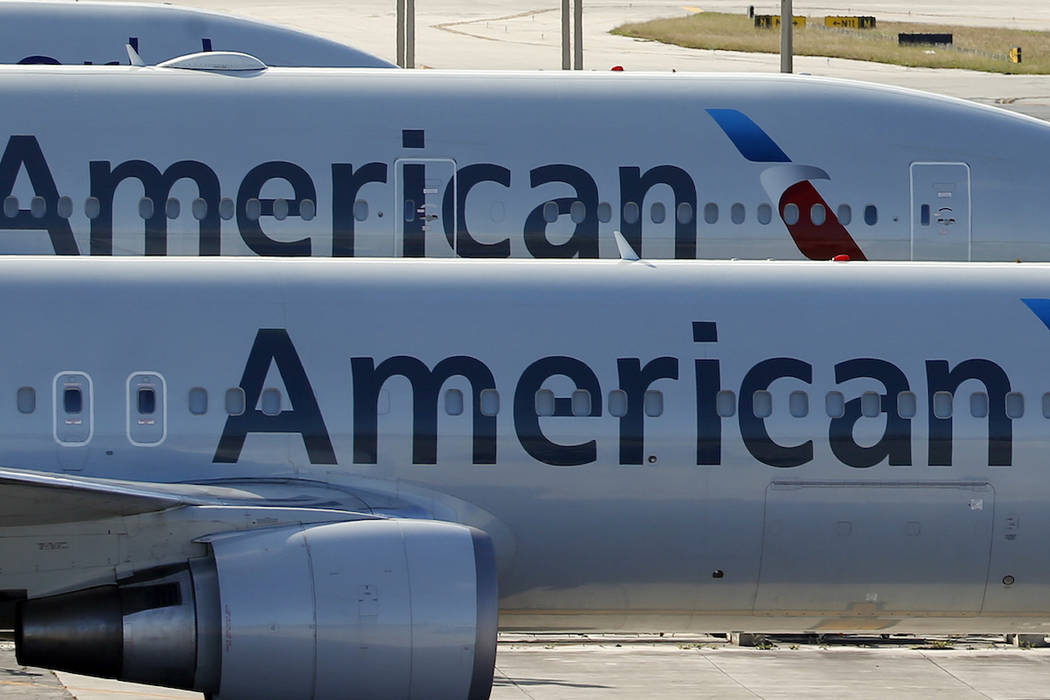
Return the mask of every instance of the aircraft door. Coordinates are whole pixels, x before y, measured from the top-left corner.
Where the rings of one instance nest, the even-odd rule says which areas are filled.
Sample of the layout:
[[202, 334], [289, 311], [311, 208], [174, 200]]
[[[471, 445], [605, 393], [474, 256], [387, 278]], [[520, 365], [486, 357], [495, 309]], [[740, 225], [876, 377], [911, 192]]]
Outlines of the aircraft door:
[[54, 408], [53, 421], [54, 438], [62, 447], [71, 447], [85, 445], [90, 441], [93, 434], [93, 407], [92, 382], [87, 374], [79, 372], [64, 372], [56, 375], [53, 385], [53, 404]]
[[[396, 211], [395, 256], [412, 257], [454, 257], [456, 253], [455, 238], [457, 214], [456, 207], [456, 162], [450, 159], [400, 159], [395, 162], [395, 207]], [[448, 211], [444, 206], [446, 199], [449, 203]]]
[[911, 247], [913, 260], [944, 260], [967, 261], [971, 259], [971, 222], [970, 171], [967, 163], [913, 163], [910, 170], [911, 188]]
[[976, 614], [982, 610], [988, 574], [994, 512], [994, 492], [989, 484], [981, 482], [920, 483], [916, 482], [784, 482], [773, 482], [767, 489], [762, 555], [755, 612], [791, 610], [834, 620], [852, 618], [852, 625], [868, 624], [856, 617], [870, 617], [873, 624], [881, 618], [928, 613]]
[[154, 446], [160, 444], [166, 436], [166, 409], [165, 382], [161, 375], [150, 372], [139, 372], [128, 377], [127, 384], [127, 427], [129, 443], [138, 446]]

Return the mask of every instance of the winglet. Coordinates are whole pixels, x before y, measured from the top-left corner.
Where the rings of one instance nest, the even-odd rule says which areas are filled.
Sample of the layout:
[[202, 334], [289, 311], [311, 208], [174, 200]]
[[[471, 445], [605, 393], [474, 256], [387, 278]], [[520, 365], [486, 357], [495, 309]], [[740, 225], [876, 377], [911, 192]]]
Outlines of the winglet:
[[621, 260], [632, 261], [639, 261], [640, 257], [630, 244], [618, 230], [614, 230], [613, 234]]
[[145, 63], [135, 48], [130, 43], [125, 45], [125, 46], [131, 65], [142, 67], [146, 65]]

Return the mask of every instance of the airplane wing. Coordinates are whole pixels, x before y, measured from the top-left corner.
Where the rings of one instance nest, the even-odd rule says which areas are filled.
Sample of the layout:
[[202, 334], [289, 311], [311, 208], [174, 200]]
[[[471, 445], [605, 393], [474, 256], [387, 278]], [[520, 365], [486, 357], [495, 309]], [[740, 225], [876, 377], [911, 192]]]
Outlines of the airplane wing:
[[242, 483], [230, 482], [226, 485], [137, 482], [95, 478], [0, 467], [0, 527], [44, 525], [135, 515], [191, 505], [262, 505], [329, 509], [368, 514], [372, 510], [361, 500], [348, 493], [301, 483], [288, 489], [288, 481]]
[[0, 527], [38, 525], [80, 521], [158, 511], [188, 504], [187, 496], [175, 493], [167, 493], [140, 485], [83, 477], [35, 472], [0, 468]]

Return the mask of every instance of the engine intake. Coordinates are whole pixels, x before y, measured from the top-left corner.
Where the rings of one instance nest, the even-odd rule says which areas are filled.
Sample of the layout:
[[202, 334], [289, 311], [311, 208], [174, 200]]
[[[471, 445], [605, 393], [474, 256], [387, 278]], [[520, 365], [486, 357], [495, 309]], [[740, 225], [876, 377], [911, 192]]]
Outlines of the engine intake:
[[215, 700], [389, 698], [488, 698], [496, 655], [497, 591], [495, 561], [489, 536], [477, 530], [456, 524], [409, 520], [370, 520], [231, 533], [210, 537], [211, 556], [178, 566], [152, 569], [110, 585], [21, 602], [16, 619], [16, 650], [19, 663], [85, 674], [201, 691]]

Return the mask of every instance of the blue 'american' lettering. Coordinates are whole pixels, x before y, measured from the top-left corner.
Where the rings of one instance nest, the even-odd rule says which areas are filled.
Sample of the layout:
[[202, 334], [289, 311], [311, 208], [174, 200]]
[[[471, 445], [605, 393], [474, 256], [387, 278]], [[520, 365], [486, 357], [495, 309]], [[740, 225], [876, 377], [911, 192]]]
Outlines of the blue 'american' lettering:
[[[101, 159], [88, 162], [89, 194], [97, 204], [98, 212], [90, 221], [89, 254], [112, 255], [114, 233], [115, 224], [114, 197], [119, 185], [135, 180], [155, 206], [143, 224], [146, 255], [167, 255], [168, 219], [163, 205], [177, 181], [191, 182], [206, 206], [197, 231], [199, 255], [222, 255], [220, 207], [224, 187], [214, 169], [200, 160], [179, 160], [163, 168], [146, 160], [134, 159], [116, 163]], [[594, 176], [582, 167], [565, 163], [541, 165], [530, 170], [528, 176], [532, 189], [555, 182], [566, 186], [571, 195], [538, 202], [519, 226], [528, 254], [537, 258], [596, 258], [599, 254], [598, 187]], [[314, 250], [314, 242], [308, 235], [293, 241], [277, 240], [266, 233], [262, 219], [274, 216], [274, 199], [260, 196], [268, 182], [282, 182], [293, 190], [286, 216], [299, 217], [302, 200], [318, 201], [314, 177], [300, 165], [287, 161], [268, 161], [252, 167], [236, 185], [235, 216], [238, 233], [249, 250], [264, 256], [307, 256], [330, 252]], [[59, 189], [36, 136], [12, 135], [0, 160], [0, 200], [12, 195], [19, 174], [25, 171], [35, 196], [44, 199], [44, 216], [33, 216], [30, 209], [21, 209], [13, 216], [0, 215], [0, 230], [39, 231], [47, 234], [57, 255], [81, 254], [68, 218], [58, 216]], [[391, 184], [395, 166], [400, 168], [402, 200], [396, 210], [412, 209], [425, 199], [424, 184], [430, 175], [425, 162], [386, 163], [371, 162], [330, 164], [331, 191], [331, 256], [352, 257], [358, 250], [354, 204], [362, 187], [368, 183]], [[444, 186], [440, 199], [444, 236], [460, 257], [505, 258], [511, 255], [510, 238], [485, 243], [476, 239], [468, 227], [466, 211], [471, 189], [484, 182], [510, 188], [513, 172], [500, 164], [476, 163], [461, 166]], [[643, 171], [639, 166], [625, 165], [618, 168], [620, 201], [641, 203], [654, 187], [667, 186], [673, 195], [675, 258], [694, 259], [697, 254], [697, 191], [693, 178], [681, 167], [660, 164]], [[424, 217], [408, 217], [404, 223], [402, 256], [424, 257]], [[548, 235], [549, 219], [544, 208], [553, 201], [559, 216], [571, 215], [575, 226], [568, 239], [556, 244]], [[643, 253], [643, 217], [621, 213], [618, 228], [638, 252]], [[249, 201], [259, 201], [260, 217], [248, 216]], [[572, 208], [580, 202], [584, 206], [582, 219]]]
[[[449, 356], [431, 366], [412, 356], [398, 355], [386, 358], [351, 357], [353, 464], [378, 464], [381, 450], [378, 413], [380, 390], [394, 376], [407, 380], [412, 390], [412, 463], [422, 465], [437, 464], [438, 410], [441, 388], [451, 377], [461, 377], [470, 384], [473, 465], [497, 465], [497, 419], [481, 412], [482, 391], [502, 388], [484, 361], [468, 355]], [[311, 464], [339, 463], [323, 414], [293, 341], [285, 329], [258, 329], [240, 380], [250, 411], [227, 418], [213, 462], [236, 463], [250, 434], [300, 434]], [[780, 378], [791, 378], [811, 385], [814, 366], [799, 357], [771, 357], [752, 365], [737, 382], [728, 385], [719, 359], [696, 359], [694, 363], [696, 465], [717, 467], [722, 465], [723, 426], [734, 418], [721, 417], [716, 406], [718, 393], [733, 387], [738, 398], [735, 417], [743, 445], [756, 461], [774, 468], [797, 468], [814, 460], [813, 439], [796, 444], [780, 444], [768, 430], [766, 419], [755, 415], [754, 396]], [[913, 465], [911, 418], [899, 415], [897, 395], [913, 390], [906, 374], [889, 360], [867, 357], [846, 359], [833, 365], [837, 384], [864, 377], [880, 382], [879, 414], [886, 416], [882, 435], [871, 445], [861, 445], [854, 439], [854, 427], [862, 416], [862, 398], [847, 399], [841, 416], [830, 418], [825, 436], [835, 457], [846, 466], [863, 469], [885, 462], [893, 466]], [[1006, 398], [1011, 389], [1008, 374], [992, 360], [974, 358], [952, 365], [944, 359], [925, 360], [928, 433], [926, 462], [931, 466], [951, 466], [953, 457], [953, 420], [934, 414], [934, 393], [956, 391], [966, 380], [980, 381], [987, 394], [987, 465], [1012, 465], [1012, 420], [1006, 413]], [[558, 375], [596, 398], [604, 395], [598, 375], [583, 359], [557, 355], [539, 358], [523, 368], [512, 390], [513, 427], [522, 449], [538, 463], [560, 467], [582, 466], [597, 461], [597, 439], [562, 445], [546, 436], [534, 399], [547, 380]], [[642, 465], [645, 452], [644, 393], [658, 380], [681, 382], [679, 358], [666, 356], [644, 360], [636, 357], [616, 358], [617, 388], [626, 395], [626, 411], [618, 419], [619, 465]], [[285, 384], [292, 408], [270, 416], [255, 408], [270, 368], [275, 368]], [[574, 415], [569, 397], [558, 397], [550, 420], [576, 420], [581, 437], [588, 434], [588, 418], [602, 418], [602, 399], [592, 400], [589, 415]], [[693, 322], [693, 343], [718, 343], [715, 322]]]

